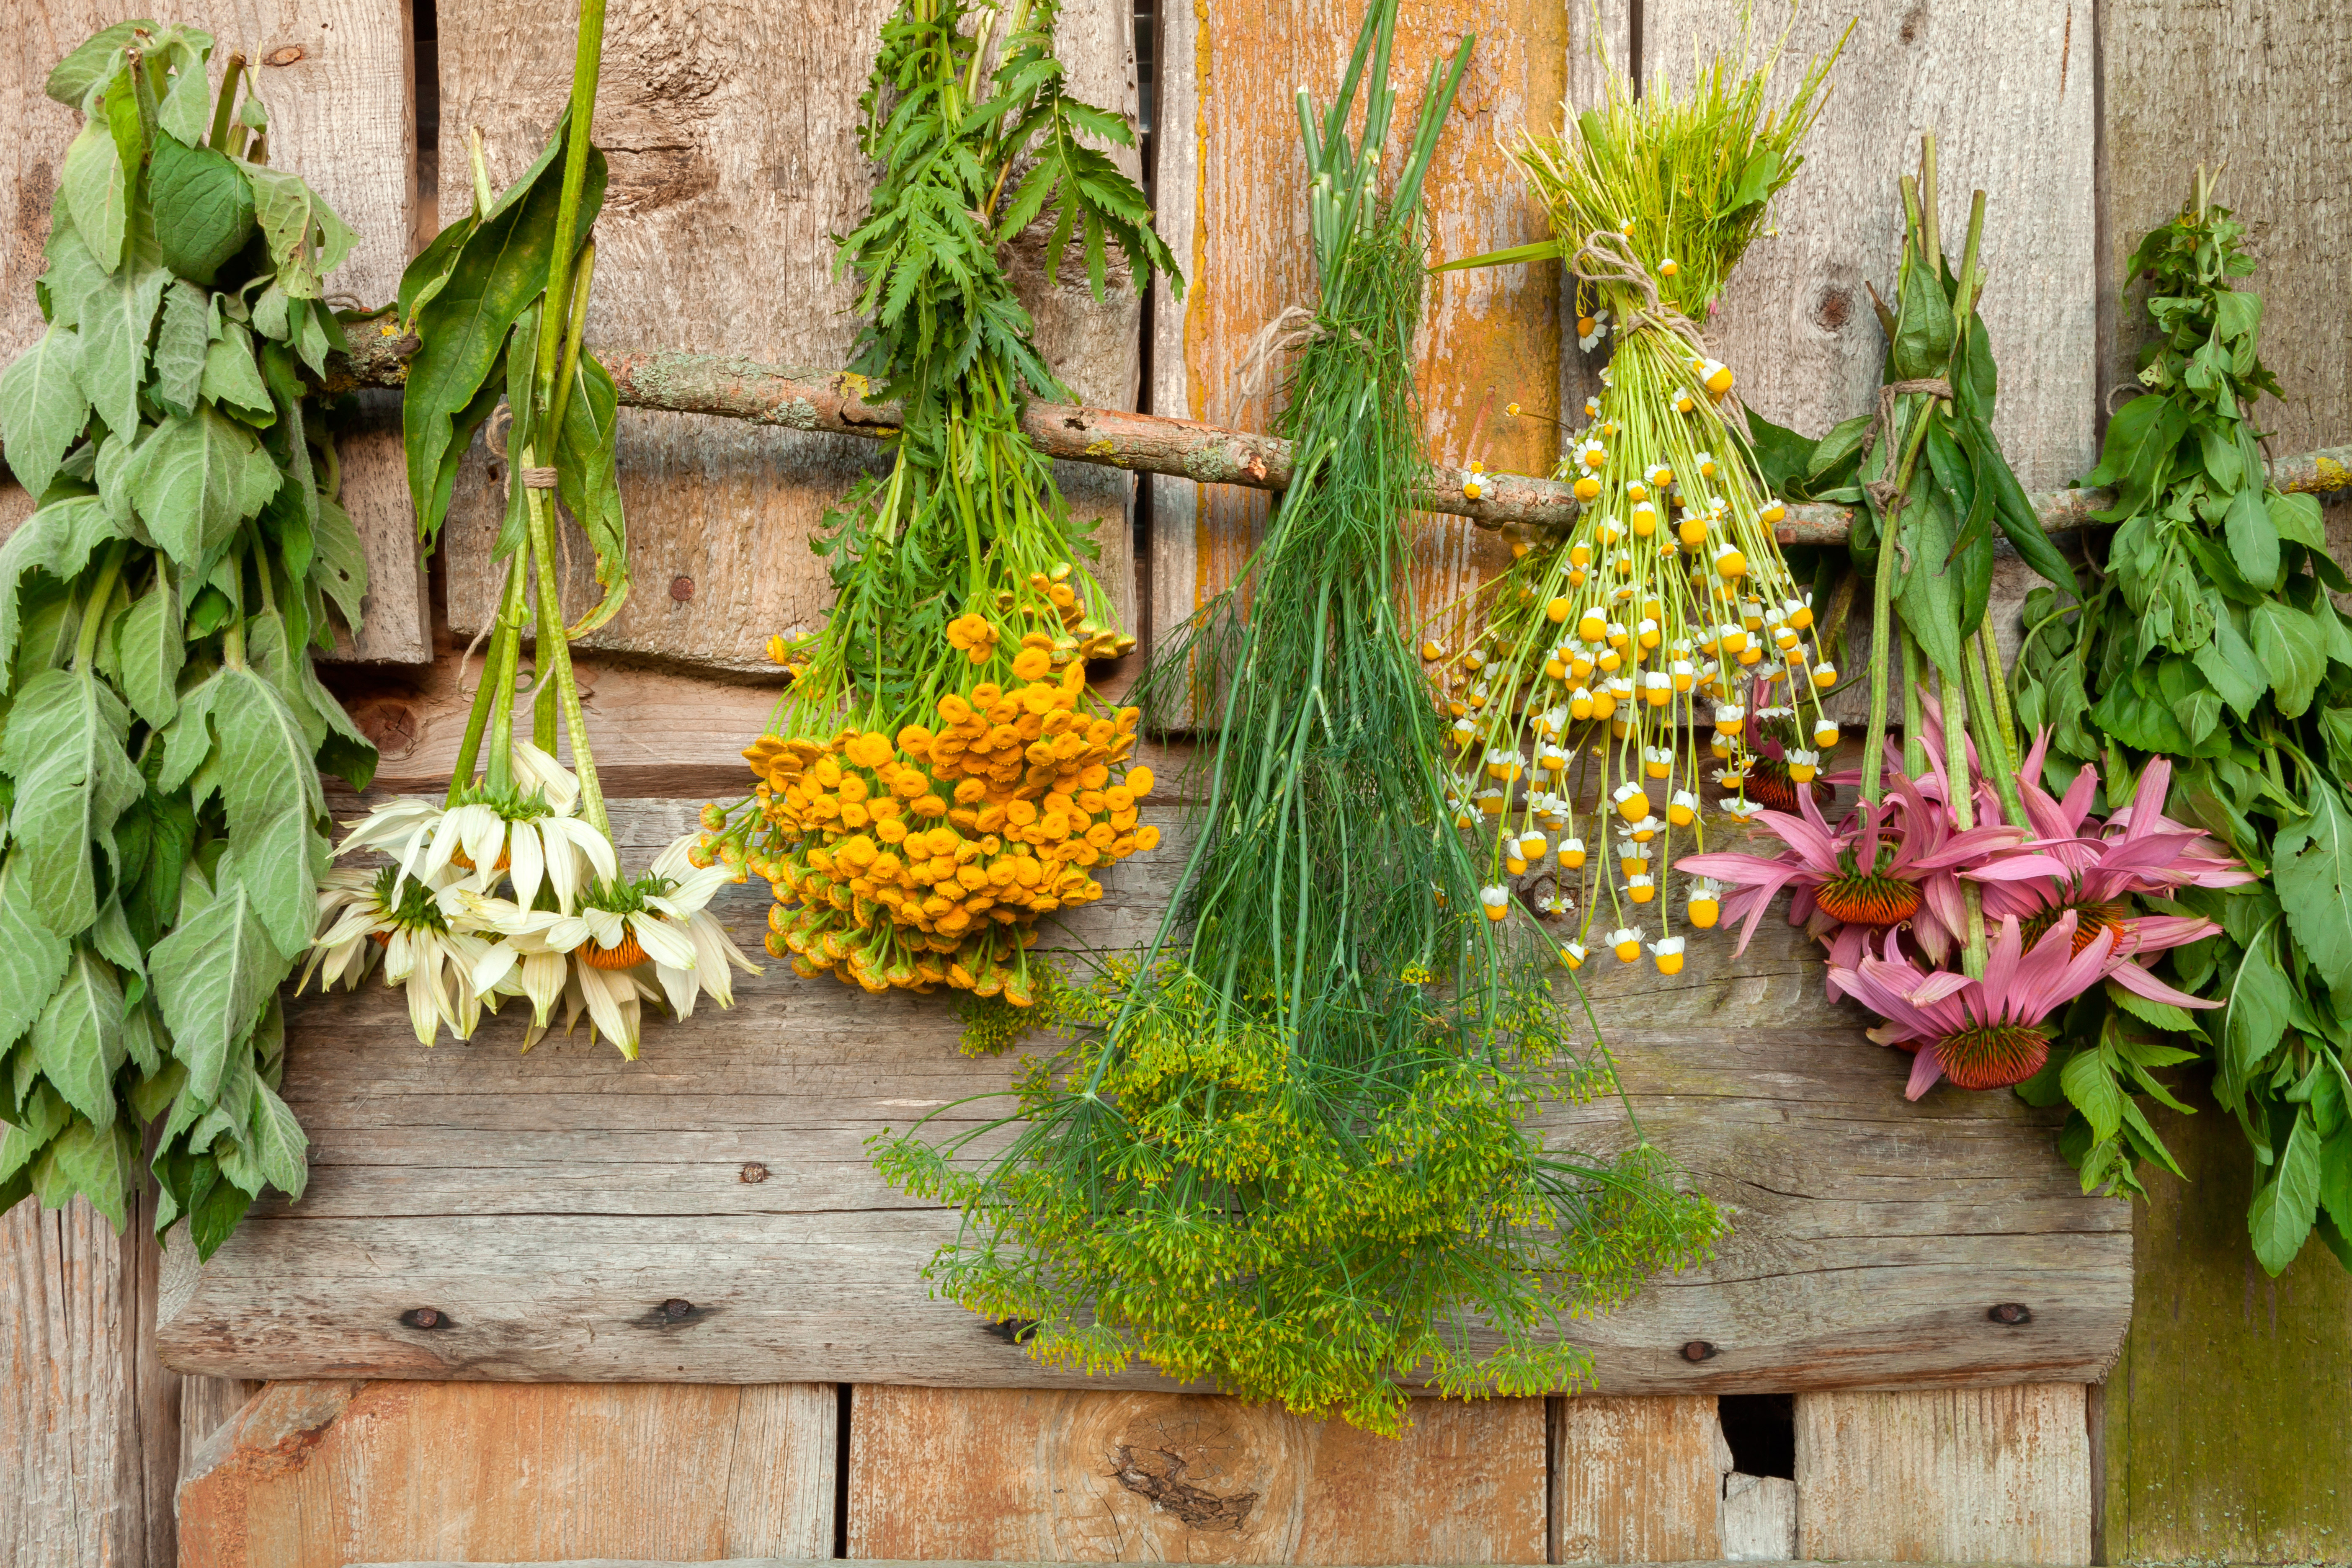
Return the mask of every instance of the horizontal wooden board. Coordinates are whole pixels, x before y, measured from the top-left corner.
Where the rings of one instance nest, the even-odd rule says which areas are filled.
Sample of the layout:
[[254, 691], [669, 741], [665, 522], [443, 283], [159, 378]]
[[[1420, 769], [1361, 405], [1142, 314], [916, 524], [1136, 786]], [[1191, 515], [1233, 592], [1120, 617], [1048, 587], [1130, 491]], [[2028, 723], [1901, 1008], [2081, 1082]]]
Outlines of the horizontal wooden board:
[[[951, 1214], [895, 1195], [871, 1172], [863, 1144], [872, 1132], [1008, 1084], [1013, 1064], [959, 1056], [956, 1013], [944, 998], [870, 998], [773, 967], [740, 985], [736, 1009], [650, 1027], [642, 1062], [559, 1037], [519, 1056], [519, 1021], [490, 1021], [472, 1045], [415, 1046], [396, 995], [379, 988], [301, 1002], [294, 1010], [287, 1089], [312, 1140], [310, 1192], [298, 1206], [265, 1202], [205, 1269], [159, 1337], [171, 1365], [223, 1375], [759, 1382], [836, 1380], [954, 1385], [1070, 1386], [971, 1315], [927, 1296], [920, 1268], [954, 1226]], [[2114, 1357], [2129, 1310], [2130, 1218], [2122, 1204], [2083, 1198], [2052, 1143], [2053, 1122], [2010, 1097], [1939, 1089], [1916, 1107], [1902, 1100], [1905, 1059], [1863, 1039], [1859, 1016], [1823, 1000], [1818, 960], [1775, 918], [1738, 961], [1723, 935], [1700, 939], [1682, 976], [1596, 968], [1591, 991], [1647, 1134], [1735, 1213], [1736, 1233], [1709, 1267], [1656, 1283], [1623, 1312], [1579, 1325], [1604, 1393], [1683, 1393], [2097, 1378]], [[1160, 915], [1174, 848], [1113, 868], [1106, 899], [1073, 922], [1072, 942], [1117, 949], [1141, 941]], [[696, 801], [619, 803], [614, 825], [632, 859], [690, 827]], [[1611, 1101], [1558, 1111], [1546, 1131], [1586, 1148], [1622, 1146], [1624, 1110]], [[753, 949], [765, 894], [755, 884], [716, 905]], [[2004, 1300], [2032, 1305], [2031, 1326], [2003, 1328], [1986, 1313]], [[430, 1305], [444, 1317], [432, 1331], [404, 1326], [402, 1314]], [[1139, 1366], [1098, 1386], [1169, 1386]]]
[[1397, 1440], [1376, 1437], [1339, 1422], [1311, 1422], [1271, 1406], [1200, 1395], [1139, 1392], [968, 1390], [858, 1384], [851, 1405], [846, 1556], [866, 1558], [1300, 1563], [1533, 1563], [1545, 1562], [1545, 1402], [1521, 1399], [1423, 1406]]

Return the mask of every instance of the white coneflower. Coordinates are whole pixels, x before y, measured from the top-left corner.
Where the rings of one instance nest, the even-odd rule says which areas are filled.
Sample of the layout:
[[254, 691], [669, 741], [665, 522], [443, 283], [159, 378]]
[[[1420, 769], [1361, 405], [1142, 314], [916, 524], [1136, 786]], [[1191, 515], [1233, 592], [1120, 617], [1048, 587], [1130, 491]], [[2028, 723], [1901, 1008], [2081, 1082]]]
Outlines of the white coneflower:
[[1681, 971], [1684, 960], [1685, 938], [1670, 937], [1647, 944], [1660, 973], [1668, 975], [1676, 974]]
[[1477, 725], [1466, 716], [1457, 720], [1451, 727], [1451, 732], [1457, 745], [1468, 745], [1475, 740], [1477, 732]]
[[1635, 843], [1646, 844], [1664, 830], [1666, 824], [1654, 815], [1647, 815], [1632, 823], [1629, 831]]
[[1713, 567], [1719, 576], [1727, 579], [1741, 577], [1747, 573], [1748, 565], [1744, 552], [1735, 544], [1726, 542], [1717, 546], [1711, 557]]
[[1575, 455], [1577, 461], [1586, 469], [1598, 470], [1604, 467], [1607, 461], [1607, 450], [1603, 444], [1597, 439], [1588, 437], [1576, 448]]
[[1696, 682], [1696, 673], [1694, 664], [1686, 658], [1676, 658], [1670, 663], [1668, 669], [1671, 684], [1675, 692], [1685, 693], [1691, 691]]
[[1570, 706], [1571, 716], [1578, 721], [1587, 720], [1592, 717], [1595, 710], [1595, 696], [1586, 686], [1579, 685], [1570, 692]]
[[1839, 671], [1832, 663], [1823, 660], [1813, 667], [1811, 679], [1817, 689], [1826, 690], [1835, 686], [1839, 678]]
[[1634, 874], [1628, 877], [1625, 889], [1629, 900], [1638, 905], [1653, 901], [1655, 894], [1654, 879], [1647, 874]]
[[1671, 701], [1674, 692], [1670, 677], [1663, 671], [1650, 671], [1643, 676], [1643, 694], [1646, 701], [1653, 707], [1664, 707]]
[[1565, 771], [1569, 759], [1564, 750], [1557, 744], [1548, 742], [1538, 747], [1535, 756], [1536, 766], [1545, 772], [1556, 773]]
[[356, 988], [379, 947], [382, 951], [385, 984], [404, 988], [413, 1031], [420, 1044], [431, 1046], [442, 1026], [458, 1039], [468, 1038], [478, 1025], [488, 992], [471, 984], [471, 970], [488, 944], [467, 922], [454, 883], [445, 875], [434, 880], [401, 876], [395, 867], [371, 871], [334, 868], [321, 877], [316, 940], [298, 993], [315, 973], [322, 975], [322, 990], [338, 983]]

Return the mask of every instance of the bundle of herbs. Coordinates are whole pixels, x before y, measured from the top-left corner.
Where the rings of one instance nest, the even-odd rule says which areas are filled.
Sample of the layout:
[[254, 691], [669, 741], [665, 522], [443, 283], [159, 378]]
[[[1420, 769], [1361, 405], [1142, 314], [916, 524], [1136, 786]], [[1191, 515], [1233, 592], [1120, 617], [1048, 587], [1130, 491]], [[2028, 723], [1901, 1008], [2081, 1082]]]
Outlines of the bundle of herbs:
[[[1549, 1099], [1604, 1091], [1611, 1079], [1597, 1048], [1581, 1053], [1540, 963], [1529, 964], [1461, 837], [1444, 829], [1444, 732], [1412, 651], [1411, 499], [1428, 474], [1412, 377], [1425, 246], [1420, 188], [1471, 46], [1433, 67], [1404, 155], [1382, 159], [1397, 100], [1389, 86], [1395, 0], [1369, 12], [1337, 100], [1319, 116], [1298, 96], [1320, 300], [1290, 378], [1282, 424], [1298, 467], [1241, 580], [1196, 616], [1147, 677], [1147, 700], [1215, 716], [1193, 846], [1170, 915], [1135, 966], [1108, 976], [1076, 1043], [1030, 1065], [1017, 1089], [1018, 1114], [930, 1144], [916, 1131], [877, 1140], [880, 1169], [908, 1193], [959, 1205], [964, 1228], [927, 1270], [943, 1292], [978, 1313], [1034, 1321], [1026, 1346], [1039, 1359], [1096, 1372], [1145, 1358], [1171, 1375], [1393, 1434], [1406, 1405], [1397, 1380], [1422, 1377], [1452, 1395], [1535, 1393], [1572, 1384], [1588, 1363], [1556, 1334], [1568, 1317], [1621, 1300], [1654, 1271], [1702, 1257], [1723, 1225], [1706, 1199], [1676, 1192], [1652, 1148], [1612, 1160], [1549, 1151], [1525, 1122]], [[1361, 87], [1360, 141], [1349, 133]]]
[[1096, 142], [1132, 145], [1126, 120], [1068, 97], [1054, 48], [1054, 0], [1016, 0], [1000, 54], [993, 47], [1003, 8], [952, 0], [908, 0], [887, 25], [864, 103], [861, 144], [882, 168], [867, 220], [839, 243], [868, 319], [855, 367], [905, 410], [887, 473], [860, 481], [815, 547], [831, 557], [836, 600], [818, 633], [771, 645], [793, 678], [767, 732], [745, 752], [758, 782], [750, 798], [706, 809], [701, 856], [754, 868], [773, 886], [768, 949], [805, 976], [828, 973], [870, 992], [956, 988], [982, 1000], [982, 1037], [996, 1038], [989, 1008], [1029, 1008], [1045, 980], [1028, 956], [1039, 918], [1101, 897], [1094, 871], [1158, 842], [1158, 829], [1137, 820], [1151, 771], [1131, 766], [1137, 711], [1109, 709], [1088, 687], [1087, 666], [1132, 650], [1089, 563], [1099, 554], [1018, 424], [1025, 396], [1067, 397], [1041, 355], [1005, 263], [1007, 247], [1034, 226], [1049, 229], [1044, 253], [1049, 283], [1077, 243], [1096, 297], [1111, 286], [1111, 245], [1139, 291], [1158, 270], [1182, 288], [1142, 195]]
[[[595, 256], [589, 236], [605, 185], [604, 158], [589, 141], [604, 26], [604, 0], [583, 0], [570, 102], [537, 160], [503, 195], [495, 195], [479, 135], [472, 142], [473, 210], [437, 237], [404, 273], [396, 306], [418, 342], [404, 395], [404, 451], [421, 540], [437, 540], [462, 452], [504, 404], [509, 485], [505, 517], [491, 554], [505, 571], [484, 668], [445, 800], [394, 799], [354, 826], [337, 853], [383, 851], [392, 866], [330, 871], [307, 979], [356, 986], [380, 955], [384, 983], [404, 989], [417, 1039], [466, 1038], [508, 997], [527, 1002], [526, 1050], [550, 1027], [560, 1005], [567, 1032], [582, 1018], [631, 1059], [639, 1052], [645, 1003], [663, 1000], [682, 1018], [703, 994], [730, 1005], [732, 966], [755, 972], [704, 906], [739, 871], [696, 860], [693, 835], [670, 846], [643, 873], [625, 873], [611, 837], [569, 644], [614, 614], [625, 598], [625, 536], [615, 464], [615, 384], [582, 342]], [[563, 510], [584, 534], [605, 595], [576, 625], [567, 626], [561, 596]], [[525, 633], [533, 634], [536, 668], [530, 738], [514, 733]], [[559, 718], [573, 765], [557, 761]]]
[[2256, 266], [2243, 247], [2245, 226], [2214, 201], [2203, 169], [2183, 210], [2144, 238], [2130, 260], [2154, 333], [2140, 353], [2142, 394], [2115, 413], [2098, 468], [2082, 482], [2114, 487], [2116, 503], [2099, 518], [2116, 525], [2086, 590], [2038, 590], [2027, 602], [2028, 636], [2015, 677], [2018, 712], [2052, 733], [2045, 767], [2054, 790], [2067, 776], [2099, 780], [2110, 806], [2143, 780], [2134, 817], [2168, 803], [2143, 782], [2170, 770], [2169, 808], [2262, 875], [2240, 886], [2181, 888], [2171, 909], [2219, 927], [2168, 958], [2175, 983], [2219, 1008], [2198, 1016], [2126, 995], [2089, 993], [2064, 1013], [2058, 1051], [2027, 1097], [2072, 1108], [2062, 1143], [2086, 1186], [2139, 1192], [2137, 1167], [2148, 1162], [2179, 1172], [2137, 1101], [2188, 1110], [2147, 1068], [2197, 1059], [2211, 1067], [2213, 1095], [2240, 1122], [2260, 1173], [2247, 1221], [2256, 1258], [2276, 1275], [2315, 1233], [2348, 1268], [2352, 1262], [2352, 637], [2333, 598], [2352, 584], [2327, 550], [2317, 502], [2269, 484], [2252, 413], [2257, 400], [2280, 389], [2258, 355], [2262, 298], [2235, 285]]
[[[1777, 48], [1757, 65], [1745, 36], [1736, 57], [1701, 58], [1685, 92], [1661, 83], [1637, 98], [1625, 78], [1612, 74], [1605, 100], [1553, 136], [1525, 138], [1516, 155], [1551, 217], [1555, 240], [1454, 264], [1470, 267], [1561, 256], [1575, 276], [1582, 345], [1617, 342], [1561, 468], [1583, 507], [1566, 536], [1525, 549], [1483, 596], [1481, 629], [1456, 651], [1433, 639], [1422, 649], [1452, 714], [1456, 762], [1448, 814], [1473, 841], [1496, 897], [1519, 886], [1575, 934], [1559, 944], [1570, 968], [1599, 944], [1630, 963], [1648, 950], [1662, 973], [1679, 972], [1685, 943], [1663, 899], [1677, 840], [1704, 844], [1702, 742], [1719, 763], [1713, 776], [1735, 824], [1811, 786], [1837, 732], [1819, 706], [1837, 673], [1807, 642], [1815, 612], [1780, 553], [1772, 531], [1786, 510], [1759, 482], [1730, 393], [1734, 373], [1712, 356], [1698, 324], [1801, 160], [1796, 152], [1822, 106], [1835, 51], [1811, 62], [1783, 107], [1768, 102]], [[1692, 879], [1686, 916], [1695, 927], [1715, 923], [1719, 889]]]
[[[1720, 851], [1685, 863], [1735, 888], [1724, 909], [1746, 919], [1742, 940], [1782, 887], [1794, 889], [1790, 915], [1828, 945], [1830, 994], [1858, 997], [1883, 1019], [1871, 1037], [1911, 1053], [1910, 1098], [1947, 1079], [1966, 1090], [2005, 1089], [2034, 1077], [2048, 1062], [2053, 1012], [2093, 992], [2171, 1013], [2202, 1005], [2151, 975], [2147, 960], [2210, 933], [2203, 921], [2173, 918], [2165, 900], [2179, 885], [2242, 877], [2192, 834], [2157, 832], [2147, 807], [2091, 822], [2078, 793], [2054, 799], [2020, 771], [2038, 764], [2042, 743], [2022, 752], [1988, 612], [1997, 528], [2044, 577], [2072, 586], [2073, 571], [2042, 530], [1990, 431], [1999, 378], [1980, 314], [1985, 193], [1976, 191], [1958, 269], [1942, 249], [1934, 138], [1926, 137], [1919, 176], [1902, 179], [1905, 240], [1893, 307], [1879, 306], [1889, 346], [1876, 414], [1847, 421], [1817, 444], [1749, 416], [1768, 475], [1795, 494], [1856, 503], [1852, 565], [1872, 581], [1870, 710], [1853, 814], [1832, 827], [1805, 796], [1795, 814], [1764, 812], [1759, 825], [1787, 846], [1776, 858]], [[1886, 754], [1899, 644], [1904, 742], [1900, 763]], [[2155, 910], [2133, 909], [2134, 894], [2154, 894]]]
[[235, 55], [215, 94], [205, 71], [214, 41], [201, 31], [135, 20], [107, 28], [72, 52], [47, 79], [47, 95], [86, 116], [66, 159], [37, 289], [47, 331], [0, 377], [0, 437], [14, 473], [38, 505], [0, 550], [0, 768], [9, 816], [0, 877], [0, 1208], [33, 1194], [53, 1207], [79, 1194], [120, 1226], [137, 1184], [142, 1132], [157, 1122], [158, 1230], [185, 1215], [200, 1255], [216, 1248], [267, 1185], [301, 1195], [307, 1140], [278, 1091], [284, 1044], [276, 988], [308, 940], [327, 847], [321, 766], [364, 788], [375, 754], [313, 673], [312, 650], [332, 647], [335, 620], [355, 629], [366, 582], [360, 541], [340, 505], [333, 436], [303, 376], [320, 377], [343, 332], [322, 291], [355, 237], [298, 176], [267, 166], [267, 114]]

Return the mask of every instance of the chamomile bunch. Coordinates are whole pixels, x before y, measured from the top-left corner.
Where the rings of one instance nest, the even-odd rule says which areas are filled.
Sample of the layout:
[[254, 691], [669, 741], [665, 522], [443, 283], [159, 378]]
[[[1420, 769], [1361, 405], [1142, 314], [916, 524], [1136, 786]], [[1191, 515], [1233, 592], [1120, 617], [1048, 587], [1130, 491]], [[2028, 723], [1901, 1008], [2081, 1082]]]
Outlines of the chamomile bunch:
[[[1515, 155], [1552, 219], [1553, 243], [1454, 264], [1461, 267], [1563, 256], [1578, 279], [1579, 342], [1611, 354], [1581, 425], [1565, 427], [1560, 478], [1572, 486], [1580, 511], [1566, 533], [1520, 552], [1486, 592], [1482, 704], [1455, 721], [1454, 740], [1474, 755], [1497, 754], [1530, 738], [1577, 759], [1580, 796], [1621, 829], [1590, 846], [1583, 925], [1572, 961], [1603, 946], [1630, 963], [1648, 952], [1666, 973], [1681, 965], [1664, 889], [1681, 845], [1702, 845], [1711, 784], [1717, 821], [1751, 819], [1749, 709], [1785, 707], [1819, 749], [1835, 742], [1820, 698], [1837, 678], [1809, 638], [1815, 615], [1773, 537], [1786, 511], [1759, 481], [1733, 392], [1734, 373], [1710, 353], [1698, 324], [1801, 159], [1795, 152], [1820, 111], [1834, 51], [1810, 63], [1788, 102], [1776, 111], [1767, 103], [1778, 46], [1758, 59], [1745, 29], [1736, 51], [1700, 59], [1687, 89], [1656, 88], [1636, 100], [1625, 79], [1612, 77], [1602, 102], [1550, 136], [1524, 138]], [[1540, 734], [1564, 713], [1564, 733]]]

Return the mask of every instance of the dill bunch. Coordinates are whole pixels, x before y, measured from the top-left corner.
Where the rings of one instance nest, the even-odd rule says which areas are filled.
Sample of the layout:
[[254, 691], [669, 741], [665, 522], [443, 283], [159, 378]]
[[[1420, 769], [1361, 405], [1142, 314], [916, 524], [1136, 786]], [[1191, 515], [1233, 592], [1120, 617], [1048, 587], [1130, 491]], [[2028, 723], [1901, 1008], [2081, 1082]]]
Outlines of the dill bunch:
[[[1566, 534], [1523, 552], [1485, 593], [1478, 630], [1459, 651], [1426, 644], [1423, 653], [1453, 715], [1456, 761], [1447, 806], [1492, 877], [1533, 882], [1544, 905], [1575, 918], [1562, 954], [1572, 968], [1602, 945], [1628, 963], [1648, 951], [1664, 974], [1680, 971], [1684, 943], [1664, 893], [1678, 842], [1703, 847], [1705, 791], [1713, 784], [1734, 824], [1768, 806], [1792, 812], [1839, 733], [1820, 705], [1838, 673], [1808, 637], [1816, 616], [1772, 533], [1786, 512], [1759, 478], [1727, 366], [1711, 357], [1698, 324], [1802, 159], [1798, 150], [1821, 111], [1836, 48], [1809, 63], [1783, 105], [1770, 104], [1778, 44], [1759, 61], [1745, 29], [1735, 51], [1700, 56], [1685, 89], [1659, 83], [1638, 98], [1612, 73], [1603, 100], [1548, 136], [1524, 136], [1515, 156], [1550, 216], [1555, 239], [1454, 264], [1475, 267], [1561, 256], [1577, 279], [1578, 334], [1589, 352], [1614, 336], [1616, 345], [1560, 465], [1583, 507]], [[1713, 883], [1690, 881], [1685, 921], [1712, 926], [1720, 908]]]
[[[1723, 1223], [1705, 1198], [1675, 1192], [1659, 1155], [1644, 1146], [1615, 1160], [1547, 1151], [1525, 1120], [1548, 1100], [1597, 1093], [1613, 1081], [1599, 1049], [1574, 1044], [1545, 970], [1522, 968], [1463, 841], [1444, 826], [1444, 730], [1411, 648], [1410, 500], [1427, 471], [1411, 374], [1423, 277], [1420, 184], [1471, 47], [1431, 67], [1420, 120], [1384, 193], [1380, 155], [1395, 106], [1388, 82], [1395, 0], [1375, 0], [1336, 101], [1319, 117], [1300, 93], [1320, 299], [1287, 389], [1283, 424], [1299, 466], [1240, 582], [1203, 609], [1145, 678], [1146, 704], [1219, 713], [1190, 863], [1161, 931], [1097, 1028], [1024, 1072], [1014, 1115], [929, 1145], [915, 1131], [877, 1139], [879, 1169], [903, 1191], [960, 1205], [963, 1230], [927, 1270], [940, 1290], [976, 1312], [1035, 1321], [1034, 1356], [1092, 1373], [1146, 1358], [1169, 1374], [1393, 1435], [1405, 1415], [1400, 1379], [1423, 1378], [1447, 1394], [1528, 1394], [1573, 1384], [1590, 1363], [1558, 1334], [1567, 1318], [1619, 1302], [1653, 1272], [1702, 1257]], [[960, 1157], [1008, 1130], [1010, 1144], [969, 1167]], [[1360, 144], [1347, 136], [1358, 87], [1366, 88]]]

